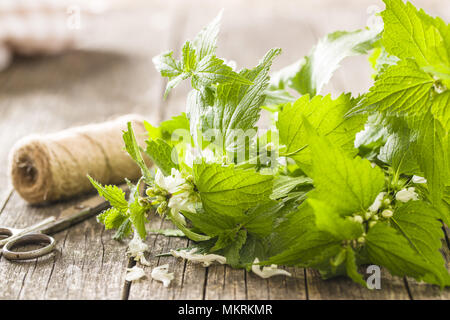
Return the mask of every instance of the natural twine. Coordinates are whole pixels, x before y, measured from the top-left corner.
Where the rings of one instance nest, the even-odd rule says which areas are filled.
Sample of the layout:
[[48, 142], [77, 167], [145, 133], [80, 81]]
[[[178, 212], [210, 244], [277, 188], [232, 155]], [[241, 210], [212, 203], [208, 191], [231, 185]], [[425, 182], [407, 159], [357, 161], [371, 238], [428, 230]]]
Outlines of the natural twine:
[[126, 130], [127, 122], [132, 122], [133, 129], [139, 144], [143, 147], [146, 134], [142, 117], [137, 115], [126, 115], [111, 121], [72, 128], [52, 134], [27, 136], [16, 143], [10, 153], [10, 173], [13, 186], [23, 199], [32, 204], [36, 204], [64, 199], [94, 190], [87, 177], [87, 173], [102, 184], [118, 184], [123, 183], [125, 178], [132, 180], [138, 179], [141, 173], [139, 168], [125, 151], [121, 131]]

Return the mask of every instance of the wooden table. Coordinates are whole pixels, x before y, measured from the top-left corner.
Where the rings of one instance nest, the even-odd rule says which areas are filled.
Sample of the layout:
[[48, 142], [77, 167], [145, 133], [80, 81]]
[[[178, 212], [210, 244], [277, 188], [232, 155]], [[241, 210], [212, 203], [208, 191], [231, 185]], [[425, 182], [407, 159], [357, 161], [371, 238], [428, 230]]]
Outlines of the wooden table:
[[[14, 142], [22, 136], [35, 132], [52, 132], [74, 125], [106, 120], [113, 115], [128, 113], [141, 113], [155, 124], [184, 110], [187, 85], [176, 89], [165, 102], [162, 97], [165, 82], [157, 73], [151, 62], [153, 56], [169, 48], [179, 50], [185, 39], [191, 38], [224, 7], [223, 27], [220, 35], [218, 55], [237, 61], [238, 67], [253, 67], [270, 47], [283, 47], [283, 53], [274, 64], [273, 71], [294, 61], [307, 53], [319, 37], [338, 29], [352, 30], [365, 26], [369, 16], [366, 11], [373, 4], [383, 7], [380, 1], [353, 0], [339, 1], [324, 0], [320, 1], [190, 1], [129, 1], [133, 5], [96, 18], [88, 23], [82, 16], [85, 28], [79, 32], [80, 48], [62, 56], [51, 58], [17, 59], [12, 67], [0, 75], [0, 225], [23, 227], [76, 204], [80, 199], [39, 207], [27, 205], [10, 186], [7, 174], [7, 154]], [[293, 278], [277, 277], [265, 280], [243, 270], [235, 270], [218, 264], [206, 268], [169, 257], [154, 257], [157, 254], [188, 245], [188, 239], [151, 235], [147, 241], [151, 249], [149, 260], [153, 266], [146, 268], [147, 279], [131, 284], [124, 280], [129, 261], [126, 256], [126, 244], [112, 240], [112, 232], [106, 231], [93, 218], [57, 235], [58, 251], [49, 257], [23, 262], [10, 262], [0, 256], [0, 299], [450, 299], [450, 289], [440, 292], [437, 287], [418, 283], [410, 279], [394, 278], [382, 270], [382, 290], [368, 291], [346, 279], [322, 280], [316, 271], [297, 268], [286, 268], [293, 274]], [[370, 86], [369, 77], [371, 71], [364, 56], [346, 60], [325, 91], [335, 93], [345, 90], [357, 94], [365, 91]], [[160, 283], [152, 280], [149, 275], [151, 268], [168, 262], [176, 278], [168, 289]], [[450, 2], [435, 0], [415, 0], [415, 4], [434, 14], [438, 14], [448, 21], [450, 17]], [[170, 223], [154, 218], [153, 227], [168, 227]]]

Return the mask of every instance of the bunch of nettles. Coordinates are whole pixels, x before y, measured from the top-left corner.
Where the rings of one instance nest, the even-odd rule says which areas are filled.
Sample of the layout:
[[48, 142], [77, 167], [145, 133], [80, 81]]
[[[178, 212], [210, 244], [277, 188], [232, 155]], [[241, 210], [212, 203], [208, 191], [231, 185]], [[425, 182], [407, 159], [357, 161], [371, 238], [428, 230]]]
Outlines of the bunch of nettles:
[[[400, 0], [384, 0], [386, 6], [379, 24], [353, 32], [335, 32], [320, 40], [309, 55], [269, 77], [269, 68], [281, 49], [270, 49], [255, 68], [236, 71], [234, 64], [216, 57], [216, 43], [221, 15], [183, 46], [180, 61], [169, 51], [154, 58], [155, 66], [168, 81], [166, 95], [182, 81], [190, 79], [192, 88], [187, 97], [185, 113], [163, 122], [157, 128], [146, 122], [148, 137], [146, 150], [139, 147], [130, 124], [123, 135], [127, 151], [141, 168], [143, 176], [136, 185], [129, 183], [131, 194], [127, 201], [123, 191], [115, 186], [102, 186], [91, 180], [100, 193], [113, 205], [97, 218], [108, 229], [117, 229], [116, 238], [122, 238], [134, 231], [142, 239], [146, 239], [149, 213], [155, 211], [168, 219], [203, 252], [225, 256], [227, 264], [237, 268], [250, 268], [256, 259], [262, 265], [275, 264], [315, 268], [326, 278], [344, 274], [365, 287], [366, 283], [357, 269], [368, 263], [383, 266], [394, 275], [411, 277], [444, 287], [450, 285], [450, 276], [440, 249], [445, 240], [443, 225], [450, 222], [450, 33], [450, 25]], [[367, 93], [357, 98], [346, 92], [336, 98], [319, 94], [345, 57], [368, 53], [374, 70], [374, 84]], [[271, 113], [272, 125], [263, 132], [256, 128], [261, 112]], [[151, 159], [155, 167], [147, 168], [142, 153]]]

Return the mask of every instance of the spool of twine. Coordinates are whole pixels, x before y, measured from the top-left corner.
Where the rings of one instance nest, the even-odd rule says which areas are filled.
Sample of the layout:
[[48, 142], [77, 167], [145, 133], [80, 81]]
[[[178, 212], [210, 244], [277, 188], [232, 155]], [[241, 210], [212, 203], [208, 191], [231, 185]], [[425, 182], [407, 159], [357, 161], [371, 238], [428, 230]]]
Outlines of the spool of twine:
[[42, 135], [32, 135], [25, 137], [16, 143], [10, 153], [10, 174], [13, 186], [22, 198], [31, 204], [39, 204], [68, 198], [94, 190], [86, 175], [88, 174], [103, 184], [122, 184], [125, 178], [132, 180], [138, 179], [141, 173], [139, 168], [125, 151], [121, 131], [126, 130], [127, 122], [132, 122], [133, 130], [139, 143], [142, 147], [146, 138], [146, 133], [143, 123], [143, 117], [136, 115], [127, 115], [107, 122], [71, 128], [57, 133]]

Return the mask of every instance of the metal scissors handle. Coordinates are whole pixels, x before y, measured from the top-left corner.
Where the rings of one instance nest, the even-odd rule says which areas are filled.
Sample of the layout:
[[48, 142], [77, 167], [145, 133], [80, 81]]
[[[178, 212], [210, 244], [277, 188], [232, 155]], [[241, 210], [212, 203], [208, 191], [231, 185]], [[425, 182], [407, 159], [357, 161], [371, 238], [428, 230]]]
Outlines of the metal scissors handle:
[[[43, 256], [53, 251], [56, 245], [55, 239], [49, 235], [66, 229], [80, 222], [93, 216], [110, 207], [109, 203], [105, 201], [99, 196], [95, 196], [84, 201], [81, 205], [85, 209], [80, 212], [80, 204], [73, 208], [68, 209], [65, 215], [63, 211], [57, 221], [55, 217], [50, 217], [38, 223], [23, 229], [18, 229], [0, 226], [0, 237], [3, 236], [3, 238], [0, 242], [0, 247], [4, 257], [9, 260], [24, 260], [31, 259]], [[13, 248], [25, 244], [33, 244], [40, 245], [45, 244], [45, 246], [34, 250], [22, 251], [14, 251]]]
[[[0, 240], [0, 248], [3, 247], [3, 256], [9, 260], [22, 260], [36, 258], [48, 254], [54, 250], [56, 243], [55, 239], [48, 235], [41, 233], [37, 233], [56, 220], [55, 217], [50, 217], [36, 224], [24, 229], [20, 229], [5, 227], [0, 227], [0, 236], [6, 236], [6, 238]], [[30, 243], [33, 244], [38, 244], [47, 243], [47, 245], [38, 249], [27, 251], [12, 251], [13, 247]]]

